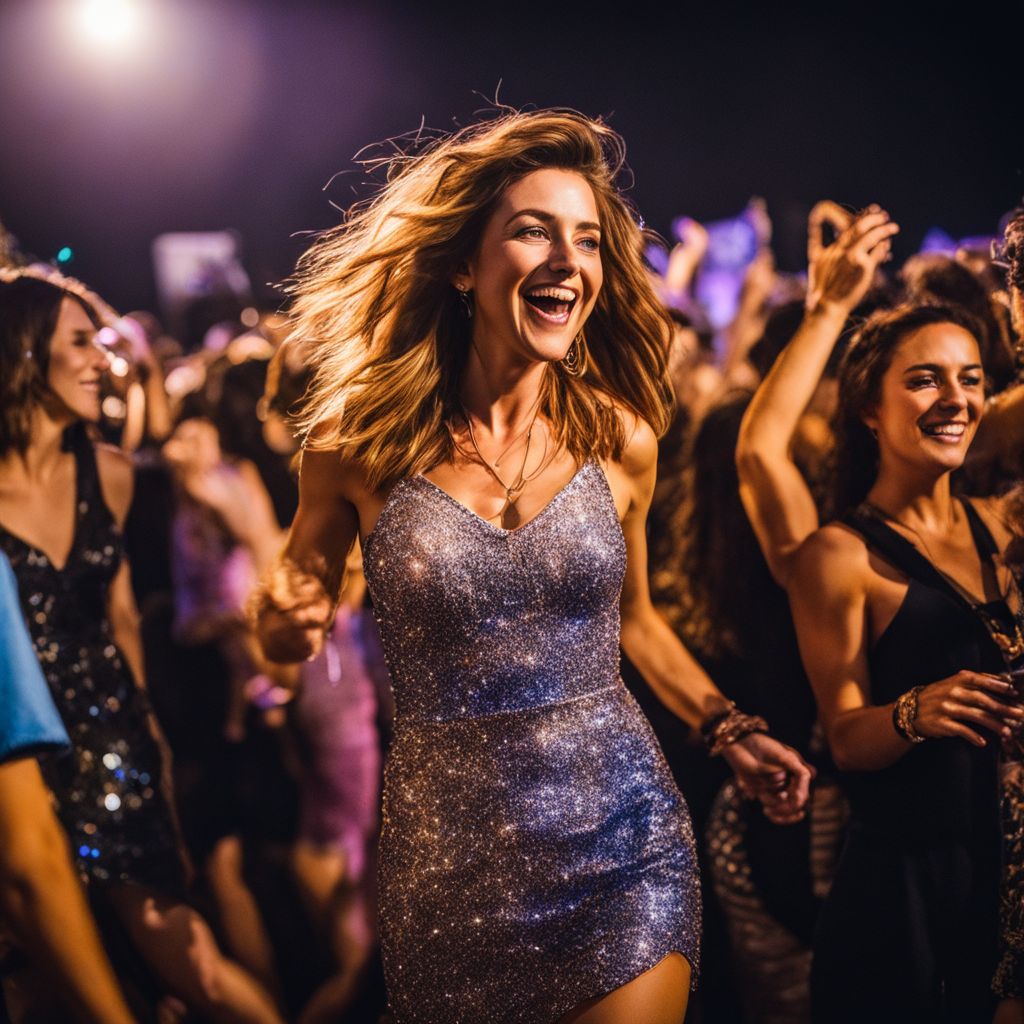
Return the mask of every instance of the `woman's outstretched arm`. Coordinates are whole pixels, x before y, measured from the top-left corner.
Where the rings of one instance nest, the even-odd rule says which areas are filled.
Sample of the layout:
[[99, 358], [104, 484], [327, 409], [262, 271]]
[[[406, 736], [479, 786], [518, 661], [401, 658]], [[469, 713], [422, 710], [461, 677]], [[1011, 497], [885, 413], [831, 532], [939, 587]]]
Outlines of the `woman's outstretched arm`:
[[[696, 729], [730, 709], [732, 703], [717, 689], [654, 606], [648, 588], [645, 524], [656, 477], [657, 440], [650, 426], [637, 421], [621, 463], [611, 469], [621, 477], [629, 494], [629, 504], [621, 521], [627, 549], [627, 566], [621, 601], [621, 644], [628, 657], [660, 700], [678, 716]], [[781, 824], [801, 818], [808, 796], [812, 769], [790, 748], [762, 733], [751, 733], [725, 747], [722, 753], [732, 768], [742, 791], [763, 801], [767, 815]]]
[[[833, 203], [818, 203], [810, 218], [808, 310], [800, 327], [757, 390], [744, 417], [736, 452], [741, 498], [774, 578], [784, 588], [788, 586], [795, 551], [819, 525], [818, 514], [810, 489], [792, 459], [791, 447], [799, 422], [814, 393], [835, 344], [852, 309], [863, 299], [881, 262], [888, 257], [891, 237], [899, 230], [884, 211], [872, 206], [856, 220]], [[821, 226], [825, 220], [843, 229], [833, 246], [821, 246]]]

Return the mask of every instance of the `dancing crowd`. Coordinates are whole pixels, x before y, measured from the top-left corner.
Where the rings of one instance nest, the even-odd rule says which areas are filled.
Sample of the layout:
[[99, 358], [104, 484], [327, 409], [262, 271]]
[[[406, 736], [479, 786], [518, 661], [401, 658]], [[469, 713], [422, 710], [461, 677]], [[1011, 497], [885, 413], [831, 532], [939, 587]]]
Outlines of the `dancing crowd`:
[[819, 201], [809, 213], [806, 273], [776, 272], [767, 209], [753, 201], [738, 228], [752, 247], [723, 277], [715, 227], [680, 220], [673, 245], [649, 233], [619, 190], [623, 141], [605, 125], [573, 113], [503, 114], [397, 154], [381, 186], [311, 245], [273, 311], [231, 292], [200, 297], [173, 337], [150, 311], [118, 312], [84, 283], [5, 244], [0, 275], [0, 973], [8, 1020], [606, 1024], [828, 1024], [851, 1021], [1024, 1023], [1024, 211], [1010, 212], [991, 238], [893, 261], [899, 211]]

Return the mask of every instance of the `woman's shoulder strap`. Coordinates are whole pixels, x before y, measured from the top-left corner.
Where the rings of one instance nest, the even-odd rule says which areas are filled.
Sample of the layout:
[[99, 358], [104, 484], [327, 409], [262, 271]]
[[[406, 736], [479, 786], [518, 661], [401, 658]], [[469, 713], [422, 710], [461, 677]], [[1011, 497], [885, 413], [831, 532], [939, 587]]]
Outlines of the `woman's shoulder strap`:
[[76, 464], [78, 500], [90, 500], [99, 493], [99, 472], [94, 444], [83, 425], [77, 424], [67, 431], [64, 442], [65, 448], [73, 454]]
[[839, 520], [863, 536], [867, 545], [887, 562], [907, 576], [947, 592], [953, 592], [948, 580], [913, 544], [862, 504], [846, 514]]
[[959, 498], [960, 502], [965, 511], [975, 545], [982, 559], [992, 561], [999, 553], [999, 548], [988, 526], [975, 507], [972, 501], [965, 498]]

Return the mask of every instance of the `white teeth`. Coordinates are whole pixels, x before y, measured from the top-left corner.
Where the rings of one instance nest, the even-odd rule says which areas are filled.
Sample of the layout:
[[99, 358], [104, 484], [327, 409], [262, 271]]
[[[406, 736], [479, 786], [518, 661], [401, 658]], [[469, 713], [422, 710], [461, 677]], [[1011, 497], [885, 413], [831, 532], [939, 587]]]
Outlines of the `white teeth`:
[[922, 428], [927, 434], [957, 437], [962, 436], [966, 429], [964, 424], [934, 424], [936, 425], [926, 426]]
[[571, 302], [576, 299], [576, 295], [572, 290], [549, 286], [544, 286], [530, 289], [526, 294], [531, 297], [548, 298], [564, 302]]

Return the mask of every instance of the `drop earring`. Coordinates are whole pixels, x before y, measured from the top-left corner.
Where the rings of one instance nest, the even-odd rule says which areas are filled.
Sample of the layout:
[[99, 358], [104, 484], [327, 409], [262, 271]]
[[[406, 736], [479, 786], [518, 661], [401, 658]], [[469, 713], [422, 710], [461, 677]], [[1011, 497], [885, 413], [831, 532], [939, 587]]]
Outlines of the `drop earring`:
[[473, 315], [473, 306], [471, 297], [468, 288], [460, 286], [456, 286], [461, 301], [466, 315], [467, 319], [471, 319]]
[[582, 377], [586, 372], [588, 363], [587, 356], [586, 342], [582, 331], [580, 331], [573, 340], [567, 353], [560, 363], [567, 374], [574, 377]]

